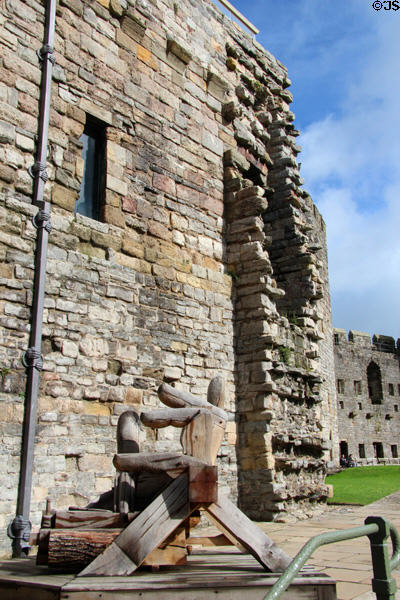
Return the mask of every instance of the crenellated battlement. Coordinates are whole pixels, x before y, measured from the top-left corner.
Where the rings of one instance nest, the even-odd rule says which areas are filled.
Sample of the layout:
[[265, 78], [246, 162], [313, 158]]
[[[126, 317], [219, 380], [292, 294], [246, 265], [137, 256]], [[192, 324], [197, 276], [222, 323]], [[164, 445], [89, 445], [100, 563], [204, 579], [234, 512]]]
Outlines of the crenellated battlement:
[[397, 344], [394, 338], [390, 336], [375, 334], [371, 337], [369, 333], [354, 330], [350, 330], [348, 334], [347, 334], [346, 330], [339, 328], [333, 328], [334, 344], [336, 346], [340, 346], [355, 345], [361, 348], [369, 348], [373, 350], [388, 353], [400, 353], [400, 339], [397, 339]]

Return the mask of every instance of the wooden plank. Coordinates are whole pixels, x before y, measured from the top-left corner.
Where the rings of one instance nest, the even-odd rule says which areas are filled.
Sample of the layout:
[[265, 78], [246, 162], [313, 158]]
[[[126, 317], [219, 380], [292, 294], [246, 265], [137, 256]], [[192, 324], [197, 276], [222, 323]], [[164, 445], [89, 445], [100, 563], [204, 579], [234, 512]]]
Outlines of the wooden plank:
[[166, 490], [159, 496], [120, 534], [112, 544], [85, 569], [78, 576], [97, 575], [131, 575], [150, 553], [156, 548], [189, 516], [191, 509], [188, 499], [188, 474], [182, 474], [168, 486]]
[[[208, 587], [206, 593], [202, 586], [188, 588], [184, 590], [163, 590], [160, 594], [160, 590], [147, 590], [134, 595], [130, 592], [117, 590], [101, 594], [101, 600], [161, 600], [177, 600], [180, 598], [183, 600], [205, 600], [205, 598], [216, 597], [220, 600], [243, 600], [244, 594], [247, 600], [263, 600], [269, 588], [260, 589], [228, 587], [224, 588], [215, 587]], [[281, 596], [280, 600], [318, 600], [317, 593], [317, 588], [311, 586], [307, 588], [300, 586], [293, 586]], [[60, 600], [99, 600], [99, 592], [75, 592], [73, 595], [69, 592], [60, 596]]]
[[185, 527], [181, 526], [174, 532], [162, 543], [160, 547], [152, 551], [147, 557], [142, 564], [144, 566], [187, 565], [187, 557], [186, 540]]
[[[48, 568], [36, 567], [32, 558], [19, 561], [9, 560], [0, 564], [0, 596], [2, 600], [10, 600], [5, 588], [9, 584], [19, 591], [12, 596], [11, 600], [20, 600], [24, 598], [43, 600], [48, 598], [41, 591], [50, 589], [64, 599], [73, 600], [114, 600], [139, 598], [145, 600], [157, 600], [170, 598], [174, 600], [193, 598], [197, 600], [217, 596], [225, 600], [240, 600], [245, 596], [247, 600], [262, 600], [270, 587], [277, 580], [277, 575], [266, 573], [252, 556], [240, 554], [234, 549], [227, 548], [222, 552], [195, 554], [188, 557], [188, 564], [184, 567], [170, 567], [155, 574], [146, 569], [135, 573], [135, 577], [87, 577], [77, 578], [70, 575], [49, 574]], [[321, 595], [323, 590], [330, 592], [334, 591], [335, 581], [317, 572], [312, 575], [301, 575], [295, 579], [290, 589], [289, 598], [324, 600], [336, 600], [336, 594]]]
[[265, 569], [275, 572], [282, 572], [290, 564], [292, 559], [282, 550], [256, 525], [229, 500], [224, 496], [215, 503], [205, 507], [205, 511], [219, 528], [221, 524], [226, 532], [227, 531], [256, 558]]
[[189, 502], [195, 504], [204, 503], [217, 502], [218, 498], [218, 470], [216, 466], [204, 465], [206, 466], [193, 466], [189, 467]]
[[56, 511], [54, 518], [54, 527], [58, 529], [74, 528], [75, 529], [84, 527], [89, 529], [96, 528], [110, 528], [123, 527], [132, 519], [133, 515], [129, 518], [118, 513], [106, 510], [69, 510], [67, 511]]
[[226, 546], [230, 546], [232, 543], [230, 539], [225, 535], [221, 533], [221, 534], [213, 536], [190, 536], [187, 540], [187, 545], [200, 545], [205, 547]]
[[224, 436], [226, 421], [220, 417], [207, 411], [203, 411], [193, 419], [185, 428], [182, 432], [181, 439], [184, 454], [194, 457], [209, 465], [215, 465], [217, 454]]

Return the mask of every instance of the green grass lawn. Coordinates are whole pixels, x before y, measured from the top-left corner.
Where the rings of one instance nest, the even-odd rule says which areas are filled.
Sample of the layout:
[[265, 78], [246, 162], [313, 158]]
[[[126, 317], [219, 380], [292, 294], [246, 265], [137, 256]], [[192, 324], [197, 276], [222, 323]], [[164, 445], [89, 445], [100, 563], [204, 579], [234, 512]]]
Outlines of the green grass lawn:
[[375, 501], [392, 493], [400, 489], [400, 466], [395, 465], [383, 466], [368, 466], [351, 468], [345, 469], [338, 473], [326, 477], [325, 484], [331, 484], [334, 488], [334, 497], [328, 499], [328, 503], [345, 503], [365, 505]]

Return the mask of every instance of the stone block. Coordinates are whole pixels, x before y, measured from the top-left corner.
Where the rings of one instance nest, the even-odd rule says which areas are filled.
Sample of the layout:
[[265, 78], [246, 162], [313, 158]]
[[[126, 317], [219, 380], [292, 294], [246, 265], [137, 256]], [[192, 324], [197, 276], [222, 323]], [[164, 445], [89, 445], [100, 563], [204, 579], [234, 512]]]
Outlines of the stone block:
[[180, 60], [186, 67], [192, 59], [191, 52], [171, 37], [167, 37], [167, 53], [172, 54]]
[[108, 173], [107, 176], [107, 182], [106, 184], [108, 189], [114, 191], [123, 196], [126, 196], [128, 192], [128, 186], [126, 182], [121, 180], [116, 177], [115, 177]]
[[127, 14], [124, 15], [121, 21], [121, 30], [126, 34], [136, 41], [140, 43], [143, 39], [146, 32], [146, 26], [144, 22], [135, 15], [132, 9], [130, 9]]
[[113, 206], [105, 205], [103, 213], [104, 215], [104, 221], [111, 224], [124, 229], [126, 225], [125, 216], [121, 209]]
[[155, 71], [158, 71], [158, 62], [154, 55], [148, 50], [139, 44], [137, 46], [137, 58], [143, 62]]
[[126, 389], [125, 398], [125, 402], [129, 404], [141, 405], [142, 403], [143, 395], [143, 391], [144, 390], [136, 388], [130, 387]]
[[0, 143], [4, 143], [5, 144], [14, 142], [16, 135], [15, 126], [10, 123], [4, 121], [0, 121]]
[[221, 157], [223, 153], [223, 142], [218, 138], [206, 130], [203, 130], [202, 135], [202, 145], [209, 150]]

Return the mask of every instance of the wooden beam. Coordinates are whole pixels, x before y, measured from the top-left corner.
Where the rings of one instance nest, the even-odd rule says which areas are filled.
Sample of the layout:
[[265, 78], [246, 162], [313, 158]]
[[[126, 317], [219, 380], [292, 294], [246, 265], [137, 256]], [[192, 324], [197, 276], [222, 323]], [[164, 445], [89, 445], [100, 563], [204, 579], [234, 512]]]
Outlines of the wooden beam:
[[237, 540], [248, 552], [252, 554], [265, 569], [274, 572], [282, 572], [291, 563], [292, 559], [282, 550], [254, 523], [236, 506], [224, 496], [218, 502], [205, 507], [205, 511], [219, 528], [227, 532]]
[[202, 466], [205, 464], [200, 460], [177, 452], [175, 453], [150, 453], [128, 454], [116, 454], [113, 460], [114, 466], [120, 471], [126, 471], [132, 473], [150, 472], [151, 473], [167, 473], [170, 477], [175, 478], [191, 466]]
[[164, 383], [158, 388], [158, 395], [162, 403], [172, 408], [183, 408], [187, 407], [200, 408], [205, 408], [214, 414], [226, 420], [228, 419], [227, 413], [221, 408], [210, 403], [203, 399], [193, 395], [190, 393], [173, 387], [168, 384]]
[[218, 471], [216, 466], [206, 466], [201, 466], [203, 467], [191, 466], [189, 469], [189, 500], [191, 504], [208, 503], [213, 503], [218, 501]]
[[100, 575], [105, 576], [130, 575], [140, 566], [150, 553], [162, 543], [190, 514], [195, 507], [190, 506], [188, 496], [188, 475], [184, 473], [173, 481], [164, 492], [157, 497], [114, 541], [106, 550], [81, 572], [78, 576]]

